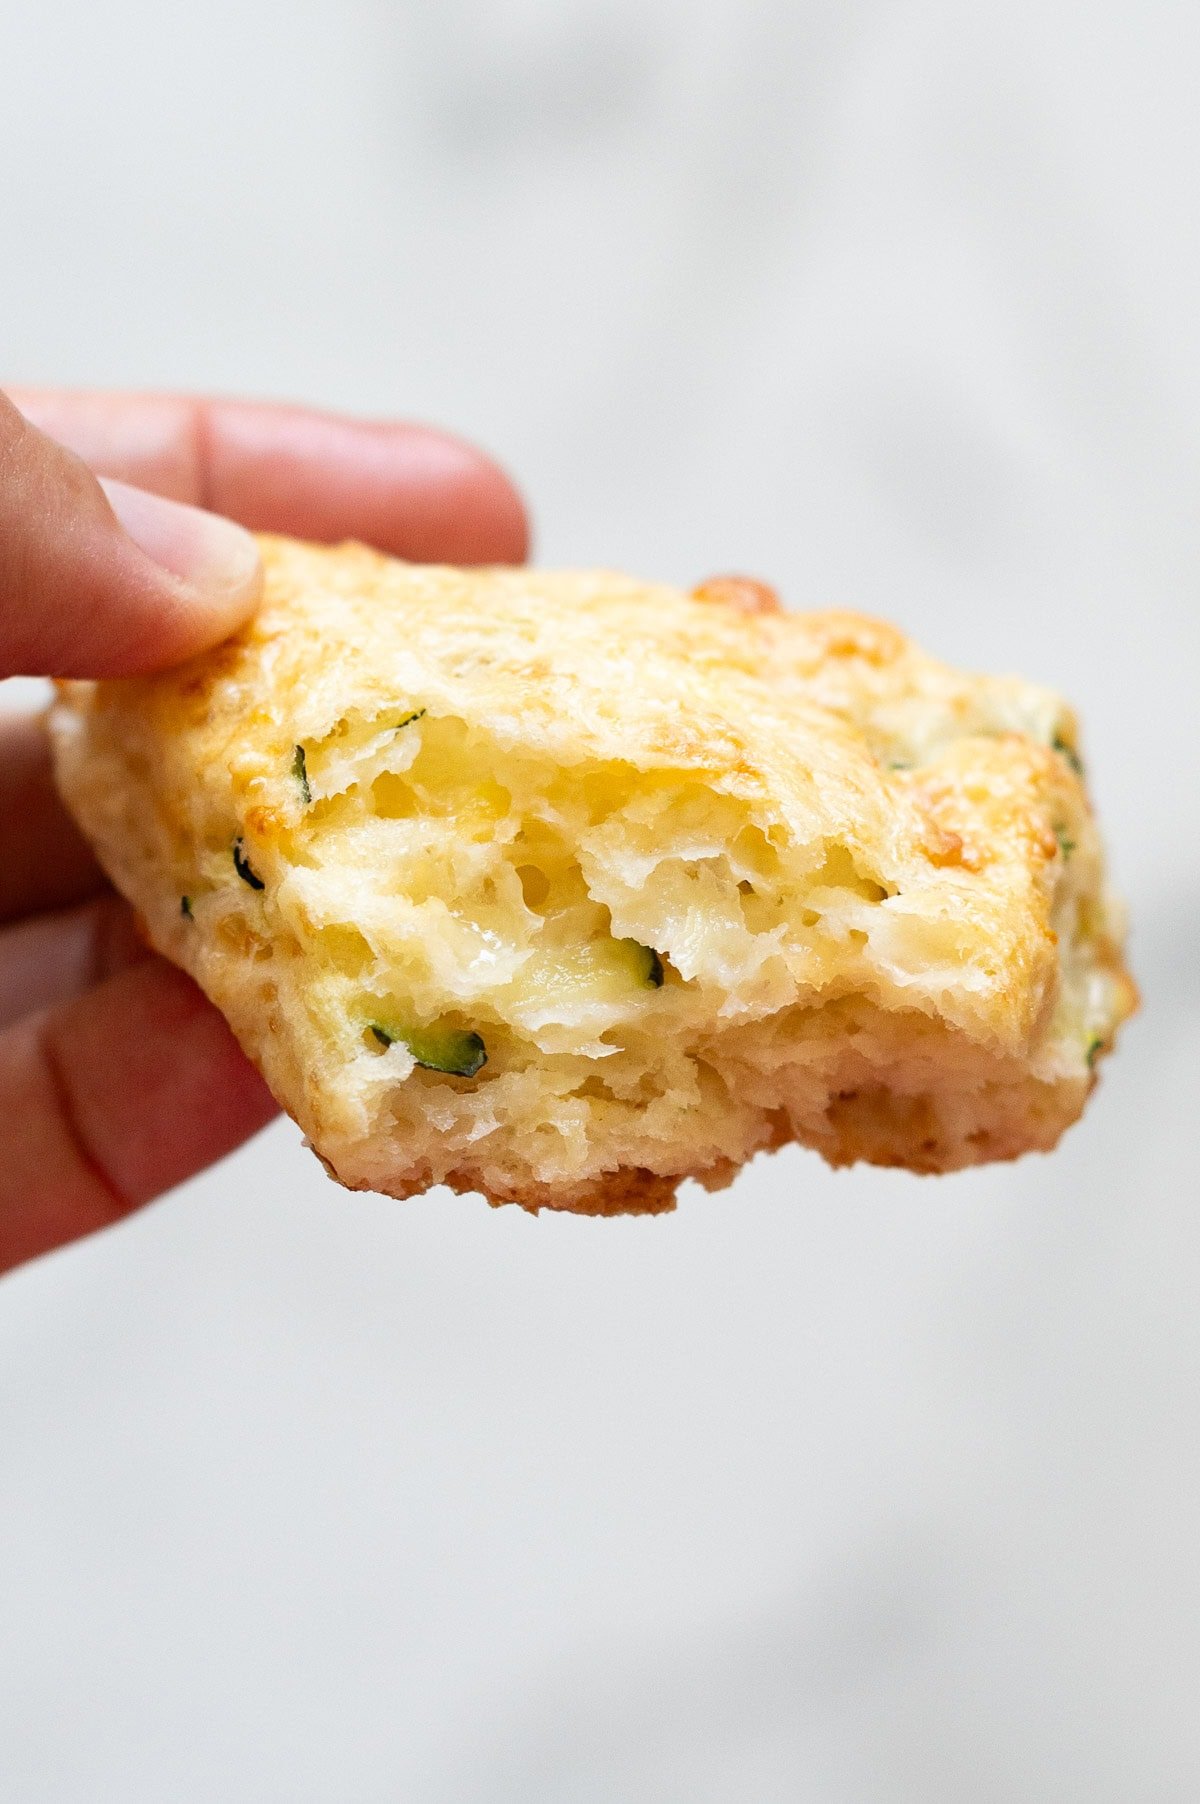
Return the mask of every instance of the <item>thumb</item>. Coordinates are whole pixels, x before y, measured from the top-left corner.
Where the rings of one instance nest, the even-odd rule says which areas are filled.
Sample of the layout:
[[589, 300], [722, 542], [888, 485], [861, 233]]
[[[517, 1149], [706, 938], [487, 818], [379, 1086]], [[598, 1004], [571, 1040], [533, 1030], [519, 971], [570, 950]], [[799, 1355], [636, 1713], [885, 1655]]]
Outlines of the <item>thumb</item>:
[[262, 583], [257, 547], [249, 533], [225, 519], [117, 482], [99, 482], [79, 459], [36, 429], [0, 394], [0, 675], [100, 676], [140, 674], [177, 662], [214, 644], [240, 624], [254, 608]]

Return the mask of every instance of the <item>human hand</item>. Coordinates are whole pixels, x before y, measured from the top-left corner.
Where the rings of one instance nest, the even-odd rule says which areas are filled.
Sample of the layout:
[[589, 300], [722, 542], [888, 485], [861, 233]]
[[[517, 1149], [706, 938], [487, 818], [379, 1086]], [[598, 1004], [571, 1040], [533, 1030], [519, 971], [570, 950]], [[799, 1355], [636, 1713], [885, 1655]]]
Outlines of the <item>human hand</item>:
[[[513, 562], [524, 556], [527, 530], [520, 500], [506, 478], [480, 454], [428, 428], [363, 423], [279, 405], [12, 389], [0, 399], [0, 674], [96, 677], [145, 673], [179, 661], [219, 641], [255, 609], [261, 577], [250, 527], [329, 541], [352, 536], [414, 561]], [[188, 978], [140, 944], [127, 906], [113, 893], [53, 790], [45, 729], [37, 717], [0, 716], [0, 1271], [113, 1222], [235, 1148], [269, 1119], [276, 1105], [221, 1018]]]

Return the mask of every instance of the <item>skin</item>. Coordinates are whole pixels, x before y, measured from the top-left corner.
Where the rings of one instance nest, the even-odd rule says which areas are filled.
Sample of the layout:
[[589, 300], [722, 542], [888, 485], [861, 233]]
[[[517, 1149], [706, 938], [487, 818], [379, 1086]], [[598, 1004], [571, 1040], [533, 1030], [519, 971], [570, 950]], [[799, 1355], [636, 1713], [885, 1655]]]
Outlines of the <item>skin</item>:
[[[219, 641], [254, 609], [261, 579], [251, 541], [188, 511], [156, 510], [141, 490], [218, 513], [242, 525], [332, 542], [351, 536], [415, 561], [520, 562], [528, 546], [522, 502], [503, 473], [479, 452], [431, 428], [350, 420], [299, 408], [168, 395], [127, 395], [12, 389], [0, 399], [0, 673], [89, 677], [140, 673], [168, 666]], [[217, 1013], [189, 979], [141, 945], [126, 906], [114, 894], [55, 796], [44, 730], [36, 717], [0, 717], [0, 1272], [120, 1219], [234, 1149], [276, 1113], [272, 1098]], [[137, 486], [106, 492], [97, 476]]]

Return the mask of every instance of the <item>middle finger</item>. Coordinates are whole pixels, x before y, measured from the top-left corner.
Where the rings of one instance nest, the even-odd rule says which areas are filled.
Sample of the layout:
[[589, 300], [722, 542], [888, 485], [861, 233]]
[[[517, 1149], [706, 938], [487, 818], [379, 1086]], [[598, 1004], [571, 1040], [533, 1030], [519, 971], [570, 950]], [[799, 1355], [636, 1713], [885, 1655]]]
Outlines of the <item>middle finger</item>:
[[38, 916], [0, 930], [0, 1030], [31, 1013], [69, 1000], [123, 968], [147, 957], [149, 952], [137, 932], [132, 911], [121, 898], [110, 892], [79, 907]]
[[0, 717], [0, 925], [32, 913], [59, 908], [97, 894], [106, 882], [94, 857], [60, 801], [53, 780], [49, 743], [42, 715]]

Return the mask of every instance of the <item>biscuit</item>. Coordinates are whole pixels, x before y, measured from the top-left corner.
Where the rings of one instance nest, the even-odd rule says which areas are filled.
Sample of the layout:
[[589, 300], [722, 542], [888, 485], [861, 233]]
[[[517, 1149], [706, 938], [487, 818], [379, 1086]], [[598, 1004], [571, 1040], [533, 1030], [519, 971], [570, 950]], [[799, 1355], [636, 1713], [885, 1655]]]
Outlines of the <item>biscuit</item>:
[[935, 1173], [1051, 1147], [1080, 1113], [1119, 1024], [1135, 1004], [1069, 709], [1052, 693], [1020, 681], [964, 676], [925, 656], [892, 627], [848, 613], [786, 614], [763, 585], [727, 577], [687, 593], [609, 573], [406, 566], [354, 544], [331, 549], [263, 536], [267, 596], [255, 621], [215, 651], [155, 678], [62, 685], [50, 719], [61, 793], [116, 884], [142, 915], [153, 945], [188, 971], [215, 1002], [330, 1172], [345, 1185], [406, 1197], [439, 1183], [501, 1202], [595, 1213], [668, 1209], [684, 1176], [718, 1188], [759, 1150], [799, 1140], [837, 1166], [860, 1160]]

